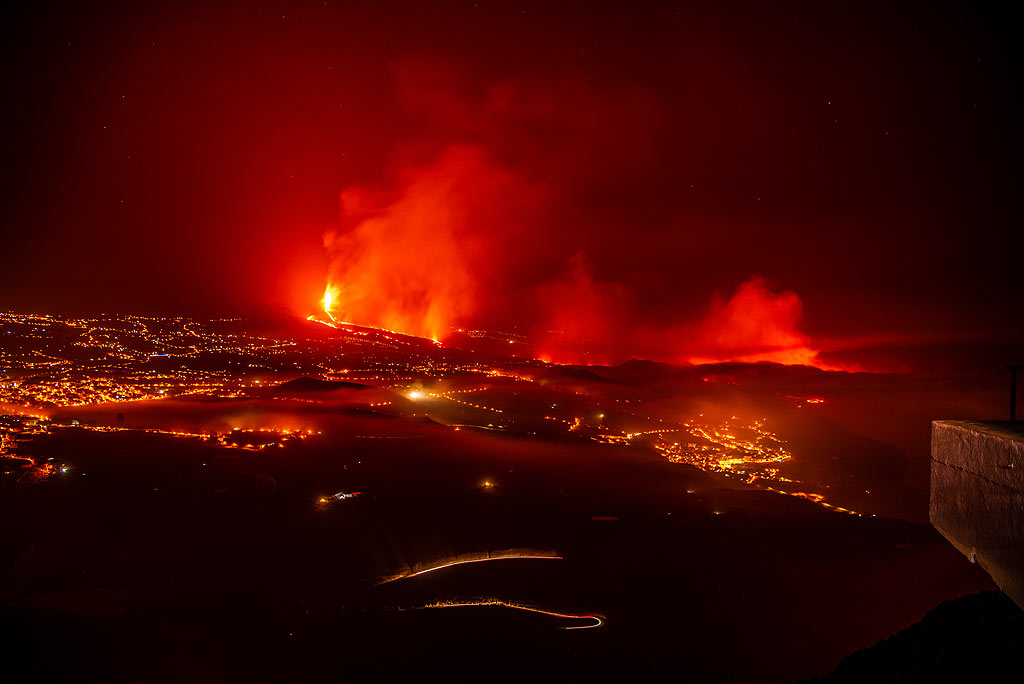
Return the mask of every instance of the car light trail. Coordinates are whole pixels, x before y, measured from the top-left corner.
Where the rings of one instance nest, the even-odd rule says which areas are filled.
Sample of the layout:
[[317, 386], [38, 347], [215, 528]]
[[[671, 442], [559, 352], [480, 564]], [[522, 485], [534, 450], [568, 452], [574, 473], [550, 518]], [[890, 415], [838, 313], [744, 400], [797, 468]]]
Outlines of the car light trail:
[[549, 560], [560, 560], [565, 559], [561, 556], [535, 555], [525, 555], [523, 556], [504, 556], [464, 560], [450, 562], [413, 573], [404, 577], [413, 577], [443, 569], [449, 567], [466, 564], [491, 561], [521, 559], [540, 560], [544, 559]]
[[454, 560], [413, 572], [384, 579], [380, 584], [411, 578], [450, 567], [460, 565], [490, 561], [523, 559], [521, 560], [564, 560], [564, 557], [553, 552], [549, 553], [535, 552], [536, 553], [522, 554], [506, 553], [499, 555], [492, 555], [481, 558], [470, 558]]
[[601, 627], [605, 622], [605, 618], [600, 615], [590, 613], [580, 614], [562, 613], [496, 599], [487, 600], [450, 602], [437, 603], [424, 606], [421, 609], [495, 606], [541, 614], [564, 619], [581, 620], [592, 620], [593, 624], [557, 627], [561, 630], [569, 630], [590, 629]]

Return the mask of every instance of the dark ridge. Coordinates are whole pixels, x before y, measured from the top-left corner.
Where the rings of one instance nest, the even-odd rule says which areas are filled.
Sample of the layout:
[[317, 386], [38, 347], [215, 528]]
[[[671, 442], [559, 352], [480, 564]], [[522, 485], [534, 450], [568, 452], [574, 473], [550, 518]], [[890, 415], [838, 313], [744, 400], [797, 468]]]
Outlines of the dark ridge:
[[930, 611], [917, 623], [871, 646], [844, 658], [834, 672], [805, 681], [826, 684], [853, 682], [893, 683], [962, 681], [967, 682], [998, 681], [1019, 668], [1019, 658], [1024, 649], [1024, 612], [1010, 599], [1000, 591], [984, 591], [944, 602]]
[[589, 382], [607, 383], [609, 381], [594, 372], [583, 367], [573, 366], [559, 366], [546, 369], [542, 376], [544, 379], [551, 380], [567, 379], [572, 380], [581, 380]]
[[301, 377], [277, 385], [274, 390], [275, 394], [282, 392], [294, 393], [327, 392], [342, 389], [354, 389], [359, 390], [370, 389], [371, 386], [357, 383], [341, 381], [328, 381], [307, 377]]
[[632, 358], [616, 366], [617, 369], [636, 372], [641, 371], [650, 371], [671, 368], [670, 364], [643, 359]]
[[350, 407], [343, 410], [342, 413], [364, 417], [372, 418], [391, 419], [396, 420], [398, 416], [380, 412], [372, 409], [361, 407]]

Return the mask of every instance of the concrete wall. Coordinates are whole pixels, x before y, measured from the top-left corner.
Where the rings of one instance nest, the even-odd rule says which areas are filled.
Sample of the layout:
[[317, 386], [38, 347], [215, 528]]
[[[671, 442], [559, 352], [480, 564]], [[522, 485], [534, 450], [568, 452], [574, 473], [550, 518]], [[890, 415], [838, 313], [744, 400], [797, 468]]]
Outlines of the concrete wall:
[[966, 421], [934, 421], [932, 425], [930, 519], [933, 526], [969, 559], [980, 564], [992, 577], [998, 586], [1024, 609], [1024, 431], [1012, 428], [1006, 423]]

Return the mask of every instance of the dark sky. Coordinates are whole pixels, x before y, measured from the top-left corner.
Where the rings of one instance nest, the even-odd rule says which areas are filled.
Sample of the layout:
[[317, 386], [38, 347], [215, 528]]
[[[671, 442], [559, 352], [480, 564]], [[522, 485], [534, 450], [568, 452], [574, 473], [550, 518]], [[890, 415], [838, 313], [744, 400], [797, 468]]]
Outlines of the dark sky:
[[[196, 314], [310, 313], [330, 273], [405, 273], [374, 293], [419, 286], [427, 262], [446, 266], [446, 243], [465, 249], [458, 276], [473, 296], [460, 303], [454, 324], [531, 328], [578, 326], [583, 336], [610, 335], [619, 324], [650, 331], [688, 330], [746, 282], [762, 283], [767, 293], [795, 293], [802, 308], [801, 328], [822, 347], [855, 346], [900, 338], [1021, 337], [1022, 233], [1017, 213], [1020, 104], [1013, 17], [972, 3], [773, 3], [771, 8], [732, 3], [387, 3], [329, 2], [304, 3], [32, 4], [4, 17], [5, 150], [0, 192], [4, 237], [0, 308], [61, 313], [108, 311]], [[362, 231], [363, 237], [326, 252], [323, 242]], [[586, 312], [583, 323], [550, 303]], [[345, 189], [348, 212], [339, 217], [339, 194]]]

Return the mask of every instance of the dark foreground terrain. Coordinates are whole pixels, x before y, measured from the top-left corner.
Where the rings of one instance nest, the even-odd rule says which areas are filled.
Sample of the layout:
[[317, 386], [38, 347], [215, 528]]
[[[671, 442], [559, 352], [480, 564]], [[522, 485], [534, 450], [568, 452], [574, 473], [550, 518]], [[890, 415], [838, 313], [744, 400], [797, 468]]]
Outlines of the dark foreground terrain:
[[[993, 588], [993, 584], [927, 525], [928, 427], [931, 417], [986, 417], [1004, 397], [973, 377], [831, 372], [758, 363], [676, 367], [641, 360], [600, 367], [557, 366], [522, 357], [446, 347], [381, 331], [304, 322], [262, 332], [241, 321], [108, 317], [86, 320], [6, 314], [0, 365], [0, 669], [4, 682], [270, 682], [365, 679], [785, 682], [826, 675], [850, 655], [891, 638], [934, 656], [999, 662], [975, 640], [959, 638], [960, 618], [929, 615], [940, 603]], [[914, 675], [912, 651], [885, 646], [882, 658], [853, 656], [832, 677]], [[960, 671], [941, 658], [927, 667]], [[514, 354], [518, 342], [498, 340]]]
[[33, 458], [62, 466], [48, 479], [5, 487], [0, 502], [4, 559], [0, 588], [6, 681], [187, 682], [302, 681], [321, 679], [422, 677], [428, 671], [449, 679], [656, 679], [783, 682], [828, 672], [845, 656], [913, 624], [941, 601], [990, 587], [990, 581], [926, 525], [833, 512], [805, 500], [762, 491], [728, 489], [697, 469], [627, 446], [533, 440], [469, 428], [455, 431], [426, 419], [341, 414], [321, 419], [322, 435], [256, 451], [162, 434], [63, 428], [31, 440]]

